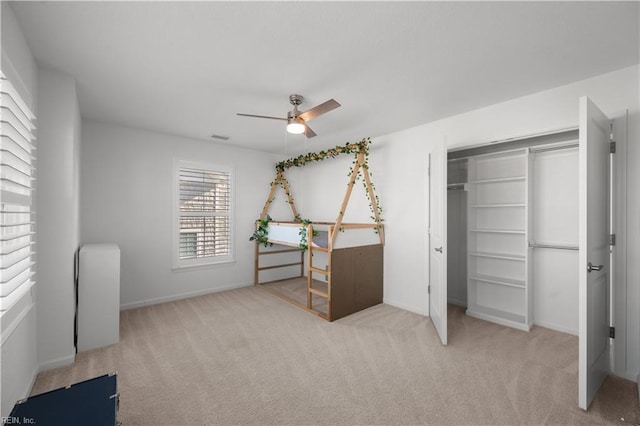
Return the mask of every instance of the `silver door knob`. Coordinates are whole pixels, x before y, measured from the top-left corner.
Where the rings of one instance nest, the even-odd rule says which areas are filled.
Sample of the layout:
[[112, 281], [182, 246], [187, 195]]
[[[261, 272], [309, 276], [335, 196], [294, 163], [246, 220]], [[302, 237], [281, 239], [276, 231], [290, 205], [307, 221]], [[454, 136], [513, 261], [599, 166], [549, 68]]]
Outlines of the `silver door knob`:
[[589, 273], [593, 271], [601, 271], [604, 265], [593, 265], [590, 261], [587, 266], [587, 270]]
[[443, 247], [438, 247], [440, 248], [434, 248], [434, 251], [441, 253], [443, 252]]

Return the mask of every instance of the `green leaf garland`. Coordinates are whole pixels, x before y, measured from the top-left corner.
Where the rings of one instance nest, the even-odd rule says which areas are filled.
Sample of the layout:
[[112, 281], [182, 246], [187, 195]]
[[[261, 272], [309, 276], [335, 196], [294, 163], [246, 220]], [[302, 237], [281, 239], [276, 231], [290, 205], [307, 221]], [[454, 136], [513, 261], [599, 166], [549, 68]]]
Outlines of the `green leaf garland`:
[[[355, 154], [355, 158], [347, 176], [351, 177], [357, 161], [357, 155], [362, 152], [364, 155], [364, 163], [360, 166], [369, 171], [368, 159], [369, 161], [369, 152], [370, 138], [365, 138], [360, 141], [355, 143], [347, 143], [344, 145], [339, 145], [333, 148], [314, 153], [309, 153], [285, 160], [277, 163], [275, 168], [279, 172], [283, 172], [287, 169], [294, 167], [299, 167], [304, 166], [310, 163], [323, 161], [329, 158], [334, 158], [342, 154]], [[372, 200], [369, 193], [366, 189], [366, 183], [362, 182], [365, 187], [365, 193], [368, 200], [370, 209], [373, 214], [371, 217], [377, 225], [375, 229], [376, 233], [382, 228], [382, 210], [378, 196], [376, 195], [374, 200]], [[302, 228], [300, 247], [303, 251], [307, 248], [306, 227]], [[302, 219], [299, 215], [294, 219], [300, 222], [304, 225], [311, 223], [308, 219]], [[358, 170], [357, 181], [363, 176]], [[375, 192], [375, 185], [370, 181], [372, 190]], [[280, 186], [284, 189], [283, 183], [281, 179]], [[290, 196], [289, 192], [285, 195]], [[376, 211], [378, 219], [376, 220]], [[273, 202], [273, 199], [268, 201]]]
[[276, 171], [284, 171], [289, 168], [294, 167], [300, 167], [309, 163], [322, 161], [329, 158], [334, 158], [341, 154], [357, 154], [360, 152], [364, 152], [366, 157], [368, 157], [368, 148], [370, 143], [370, 138], [366, 138], [356, 143], [347, 143], [344, 145], [340, 145], [333, 148], [315, 153], [308, 153], [297, 157], [282, 161], [276, 164]]

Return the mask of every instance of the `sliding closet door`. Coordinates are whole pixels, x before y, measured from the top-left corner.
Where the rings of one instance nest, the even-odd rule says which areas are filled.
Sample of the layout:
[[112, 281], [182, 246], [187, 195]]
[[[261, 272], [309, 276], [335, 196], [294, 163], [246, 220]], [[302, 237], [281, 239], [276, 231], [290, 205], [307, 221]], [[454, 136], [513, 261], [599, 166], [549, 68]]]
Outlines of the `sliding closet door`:
[[580, 134], [579, 139], [579, 171], [580, 175], [579, 190], [579, 319], [579, 406], [584, 409], [588, 408], [609, 371], [609, 343], [608, 302], [610, 273], [609, 264], [610, 249], [609, 242], [609, 189], [610, 126], [609, 119], [586, 97], [582, 97], [579, 103]]

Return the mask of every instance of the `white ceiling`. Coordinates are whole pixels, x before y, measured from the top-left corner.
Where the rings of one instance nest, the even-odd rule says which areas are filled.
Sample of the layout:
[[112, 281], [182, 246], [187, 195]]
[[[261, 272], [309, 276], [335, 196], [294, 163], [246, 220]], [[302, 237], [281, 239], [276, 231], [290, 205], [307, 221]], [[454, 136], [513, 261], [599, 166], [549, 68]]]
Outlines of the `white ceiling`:
[[[229, 135], [228, 144], [273, 152], [296, 152], [298, 148], [315, 150], [392, 132], [639, 63], [639, 2], [308, 2], [101, 2], [17, 2], [12, 5], [29, 45], [39, 65], [59, 69], [76, 78], [81, 112], [85, 118], [211, 141], [209, 134]], [[305, 96], [301, 111], [334, 97], [343, 106], [308, 123], [319, 135], [305, 143], [303, 136], [286, 135], [284, 122], [238, 117], [237, 112], [284, 117], [291, 108], [287, 97], [294, 92]]]

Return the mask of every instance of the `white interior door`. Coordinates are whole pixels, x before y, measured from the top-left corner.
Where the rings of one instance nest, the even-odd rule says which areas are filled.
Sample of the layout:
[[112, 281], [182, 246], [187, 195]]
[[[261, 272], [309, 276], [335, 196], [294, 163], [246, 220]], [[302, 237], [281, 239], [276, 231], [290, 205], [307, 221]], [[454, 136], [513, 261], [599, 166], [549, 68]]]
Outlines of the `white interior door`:
[[447, 220], [446, 214], [447, 200], [447, 177], [447, 160], [444, 142], [431, 148], [428, 153], [429, 169], [428, 185], [429, 189], [429, 235], [428, 241], [429, 283], [430, 294], [429, 301], [429, 314], [443, 345], [447, 345], [447, 252], [446, 248]]
[[608, 304], [610, 268], [609, 261], [609, 167], [610, 145], [609, 141], [610, 127], [609, 119], [586, 97], [581, 97], [579, 103], [579, 292], [579, 406], [586, 410], [593, 399], [609, 371], [609, 337]]

